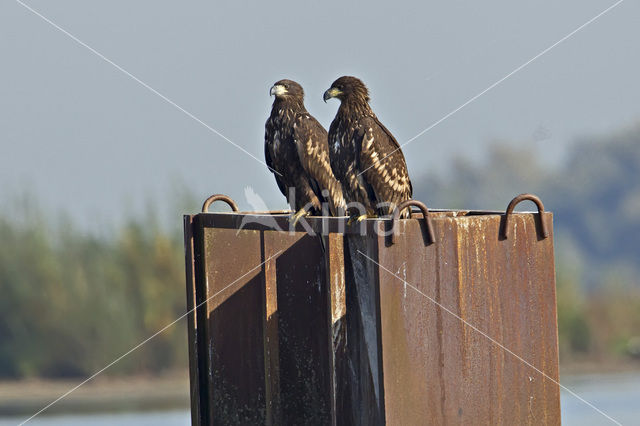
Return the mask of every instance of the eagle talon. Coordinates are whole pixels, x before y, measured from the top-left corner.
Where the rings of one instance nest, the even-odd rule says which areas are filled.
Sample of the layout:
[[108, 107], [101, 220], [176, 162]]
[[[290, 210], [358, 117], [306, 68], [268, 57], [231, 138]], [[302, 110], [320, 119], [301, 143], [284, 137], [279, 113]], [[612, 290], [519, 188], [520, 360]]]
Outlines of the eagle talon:
[[359, 223], [368, 218], [377, 218], [378, 216], [374, 214], [365, 214], [361, 215], [354, 215], [350, 217], [347, 223], [347, 225], [352, 225], [354, 222]]
[[356, 218], [356, 221], [359, 223], [366, 219], [371, 218], [377, 218], [378, 216], [374, 214], [364, 214], [366, 215], [361, 215]]
[[292, 227], [295, 227], [298, 221], [303, 217], [307, 217], [310, 213], [303, 208], [299, 210], [291, 217], [290, 221]]

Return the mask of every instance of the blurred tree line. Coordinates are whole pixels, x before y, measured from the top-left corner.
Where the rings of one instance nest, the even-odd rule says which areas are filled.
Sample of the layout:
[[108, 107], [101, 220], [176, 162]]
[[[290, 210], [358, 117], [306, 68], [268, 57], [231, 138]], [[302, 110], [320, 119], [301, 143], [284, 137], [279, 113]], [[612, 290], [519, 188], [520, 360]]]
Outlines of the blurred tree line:
[[[161, 225], [151, 208], [148, 214], [133, 217], [109, 235], [99, 236], [81, 231], [66, 220], [52, 224], [35, 205], [27, 205], [14, 213], [0, 213], [0, 378], [88, 376], [185, 313], [183, 244], [178, 209], [172, 226]], [[477, 165], [462, 158], [455, 161], [448, 177], [414, 176], [415, 198], [424, 200], [432, 207], [502, 210], [514, 195], [523, 192], [535, 192], [554, 213], [557, 266], [557, 288], [561, 360], [566, 363], [579, 360], [608, 361], [640, 357], [640, 199], [640, 126], [610, 137], [582, 141], [571, 147], [566, 164], [556, 169], [545, 168], [537, 160], [532, 148], [515, 149], [497, 143], [488, 154], [485, 164]], [[106, 374], [147, 374], [187, 366], [186, 324], [182, 320], [109, 369]], [[182, 203], [191, 206], [185, 211], [193, 211], [196, 202]]]
[[[178, 317], [185, 312], [184, 262], [182, 237], [179, 232], [166, 232], [152, 214], [136, 220], [131, 219], [115, 232], [115, 237], [97, 237], [78, 230], [65, 221], [55, 226], [48, 224], [42, 216], [32, 212], [40, 209], [23, 209], [23, 218], [19, 220], [0, 217], [0, 342], [0, 378], [47, 377], [65, 377], [86, 376], [100, 369]], [[108, 374], [156, 373], [169, 368], [187, 368], [186, 327], [184, 321], [170, 328], [109, 369]]]

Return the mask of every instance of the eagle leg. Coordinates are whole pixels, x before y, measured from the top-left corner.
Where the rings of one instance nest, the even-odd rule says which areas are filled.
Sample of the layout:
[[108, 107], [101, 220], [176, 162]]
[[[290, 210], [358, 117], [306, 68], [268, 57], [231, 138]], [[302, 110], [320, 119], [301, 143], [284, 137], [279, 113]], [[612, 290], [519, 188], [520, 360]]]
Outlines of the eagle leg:
[[309, 215], [311, 213], [302, 208], [296, 212], [291, 218], [290, 220], [293, 228], [294, 227], [300, 219]]

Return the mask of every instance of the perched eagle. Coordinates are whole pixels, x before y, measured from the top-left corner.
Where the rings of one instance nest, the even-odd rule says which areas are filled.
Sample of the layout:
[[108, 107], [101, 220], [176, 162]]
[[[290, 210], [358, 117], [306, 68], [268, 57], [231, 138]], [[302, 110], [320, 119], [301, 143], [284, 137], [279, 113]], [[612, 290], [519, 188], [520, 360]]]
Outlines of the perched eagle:
[[331, 215], [344, 215], [345, 207], [341, 186], [333, 174], [330, 164], [326, 130], [304, 107], [304, 92], [299, 84], [290, 80], [280, 80], [271, 87], [270, 94], [275, 96], [270, 116], [265, 124], [265, 156], [267, 165], [274, 173], [278, 186], [287, 199], [292, 209], [296, 211], [293, 219], [294, 223], [307, 214], [321, 215], [323, 203], [327, 203]]
[[342, 185], [345, 200], [354, 218], [354, 204], [362, 205], [366, 211], [359, 210], [358, 221], [368, 217], [391, 214], [397, 205], [412, 197], [412, 185], [410, 181], [404, 156], [397, 141], [391, 133], [378, 119], [370, 107], [368, 90], [362, 81], [354, 77], [344, 76], [337, 79], [324, 94], [324, 101], [336, 97], [342, 102], [330, 127], [329, 134], [330, 160], [333, 172]]

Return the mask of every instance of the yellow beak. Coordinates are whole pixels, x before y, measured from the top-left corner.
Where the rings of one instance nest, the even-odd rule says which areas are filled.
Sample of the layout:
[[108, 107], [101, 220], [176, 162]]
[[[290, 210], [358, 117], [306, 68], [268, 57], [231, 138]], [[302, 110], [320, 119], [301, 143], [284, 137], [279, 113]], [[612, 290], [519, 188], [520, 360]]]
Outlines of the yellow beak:
[[323, 99], [325, 102], [325, 104], [328, 99], [341, 95], [343, 93], [338, 89], [334, 87], [330, 87], [327, 91], [324, 92]]

